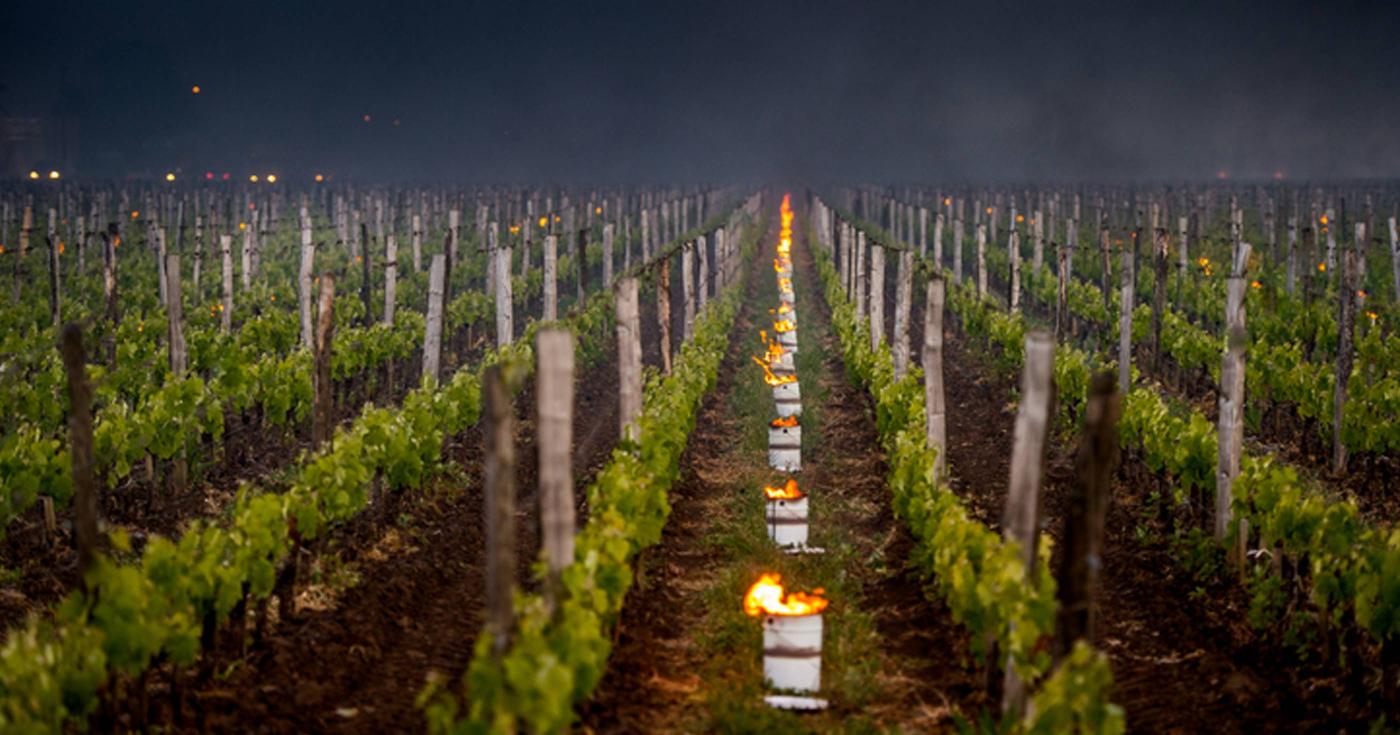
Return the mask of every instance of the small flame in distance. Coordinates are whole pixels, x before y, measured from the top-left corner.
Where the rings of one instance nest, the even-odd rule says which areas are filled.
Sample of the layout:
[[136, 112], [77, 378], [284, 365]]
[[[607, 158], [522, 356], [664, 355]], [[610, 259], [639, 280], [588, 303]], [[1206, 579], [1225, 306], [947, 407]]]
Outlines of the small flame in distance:
[[799, 488], [795, 479], [789, 478], [782, 487], [764, 486], [764, 492], [767, 499], [772, 500], [794, 500], [802, 498], [804, 495]]

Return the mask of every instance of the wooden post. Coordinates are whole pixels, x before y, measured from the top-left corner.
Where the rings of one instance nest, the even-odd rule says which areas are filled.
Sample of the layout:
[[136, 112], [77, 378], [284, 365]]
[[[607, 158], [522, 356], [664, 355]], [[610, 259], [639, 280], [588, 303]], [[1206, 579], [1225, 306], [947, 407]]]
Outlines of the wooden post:
[[619, 412], [621, 436], [623, 440], [640, 441], [637, 421], [642, 411], [642, 355], [638, 284], [636, 278], [628, 277], [617, 281], [615, 292], [616, 329], [619, 354]]
[[332, 410], [331, 348], [334, 335], [334, 275], [324, 272], [320, 277], [320, 291], [318, 309], [317, 337], [314, 354], [315, 366], [313, 385], [314, 396], [313, 411], [313, 447], [318, 448], [328, 445], [333, 435], [334, 424]]
[[391, 329], [394, 323], [396, 307], [397, 267], [397, 240], [395, 234], [390, 233], [386, 237], [386, 261], [384, 266], [385, 270], [384, 305], [383, 323]]
[[1021, 265], [1020, 250], [1020, 240], [1019, 231], [1013, 223], [1008, 235], [1009, 274], [1008, 291], [1008, 301], [1010, 312], [1019, 312], [1020, 298], [1020, 269]]
[[975, 234], [976, 244], [977, 290], [979, 299], [984, 299], [988, 294], [986, 258], [987, 235], [988, 231], [985, 222], [977, 226]]
[[1397, 230], [1397, 218], [1393, 216], [1388, 219], [1390, 249], [1392, 258], [1393, 282], [1396, 302], [1400, 302], [1400, 231]]
[[1332, 469], [1335, 474], [1340, 475], [1346, 471], [1348, 457], [1347, 448], [1343, 440], [1345, 405], [1347, 401], [1347, 386], [1353, 366], [1354, 328], [1356, 305], [1356, 268], [1355, 255], [1353, 249], [1344, 249], [1338, 299], [1338, 343], [1336, 357], [1333, 428], [1333, 456]]
[[683, 309], [683, 342], [689, 342], [693, 337], [694, 323], [696, 312], [694, 267], [693, 262], [693, 251], [694, 243], [686, 243], [682, 248]]
[[919, 255], [921, 259], [927, 256], [928, 236], [928, 218], [929, 212], [927, 208], [923, 206], [918, 206], [918, 227]]
[[1232, 514], [1232, 503], [1231, 487], [1239, 471], [1243, 437], [1243, 411], [1245, 371], [1244, 358], [1245, 338], [1245, 293], [1246, 283], [1242, 275], [1236, 274], [1227, 279], [1226, 330], [1228, 345], [1222, 362], [1218, 417], [1218, 440], [1217, 481], [1214, 518], [1215, 537], [1223, 541], [1227, 538]]
[[557, 235], [546, 235], [544, 242], [543, 267], [543, 308], [542, 321], [549, 322], [557, 320], [558, 316], [557, 246]]
[[615, 229], [613, 223], [605, 223], [603, 226], [603, 281], [605, 287], [609, 287], [613, 284], [614, 268], [614, 247]]
[[585, 302], [587, 292], [588, 264], [587, 266], [588, 231], [582, 228], [577, 230], [577, 246], [575, 250], [577, 281], [576, 279], [577, 292], [576, 301], [580, 309]]
[[252, 272], [252, 238], [253, 234], [252, 229], [244, 223], [242, 246], [240, 257], [241, 271], [240, 275], [241, 279], [241, 289], [245, 292], [249, 290], [251, 286]]
[[439, 380], [445, 291], [446, 263], [447, 256], [443, 254], [433, 255], [430, 268], [427, 313], [423, 351], [423, 379]]
[[[512, 247], [508, 244], [493, 250], [491, 262], [496, 274], [495, 303], [496, 329], [496, 346], [510, 345], [513, 340], [513, 289], [511, 274]], [[493, 237], [498, 225], [493, 221], [490, 226]]]
[[927, 445], [937, 451], [935, 481], [941, 483], [946, 475], [946, 410], [943, 374], [943, 315], [945, 296], [945, 284], [941, 275], [935, 273], [926, 285], [926, 304], [922, 364], [925, 376], [926, 438]]
[[225, 334], [231, 333], [231, 322], [233, 314], [233, 278], [232, 239], [230, 235], [220, 235], [219, 240], [222, 259], [222, 287], [223, 291], [221, 309], [221, 331]]
[[183, 377], [188, 365], [187, 347], [183, 332], [183, 321], [180, 270], [180, 256], [176, 254], [166, 255], [167, 293], [168, 355], [171, 372], [177, 377]]
[[103, 285], [107, 319], [109, 323], [107, 342], [108, 363], [115, 363], [115, 337], [116, 329], [120, 322], [120, 312], [118, 308], [117, 289], [117, 249], [120, 238], [115, 224], [111, 224], [102, 236], [103, 244]]
[[314, 346], [314, 326], [312, 320], [312, 277], [315, 251], [309, 219], [305, 216], [303, 208], [301, 235], [301, 256], [298, 286], [299, 305], [301, 318], [303, 346], [310, 351]]
[[[855, 309], [858, 321], [866, 319], [868, 314], [866, 297], [867, 289], [867, 275], [869, 268], [867, 261], [867, 245], [865, 231], [857, 231], [855, 258], [855, 269], [853, 275], [855, 298]], [[872, 251], [869, 257], [873, 260], [874, 256]]]
[[943, 232], [945, 224], [944, 215], [941, 211], [935, 214], [934, 224], [933, 243], [933, 259], [937, 269], [941, 272], [945, 267], [943, 259]]
[[670, 375], [672, 366], [671, 355], [671, 342], [670, 269], [669, 258], [662, 258], [658, 264], [657, 294], [658, 304], [658, 324], [660, 331], [660, 347], [663, 375]]
[[1069, 276], [1069, 244], [1064, 244], [1057, 248], [1057, 299], [1055, 315], [1055, 339], [1065, 338], [1069, 332], [1070, 315], [1068, 310], [1067, 291]]
[[910, 354], [910, 323], [912, 304], [913, 263], [914, 255], [912, 250], [906, 249], [899, 252], [897, 279], [896, 308], [894, 320], [893, 365], [895, 380], [902, 379], [907, 370]]
[[697, 313], [701, 312], [708, 301], [710, 285], [708, 247], [706, 237], [702, 234], [697, 237], [696, 244], [698, 275], [698, 286], [697, 290], [698, 296]]
[[1033, 238], [1033, 270], [1038, 273], [1044, 264], [1044, 252], [1045, 240], [1044, 233], [1046, 231], [1041, 209], [1037, 209], [1034, 213], [1032, 224]]
[[412, 229], [411, 244], [413, 256], [414, 270], [415, 274], [421, 272], [422, 268], [422, 218], [420, 214], [414, 214], [412, 217]]
[[372, 290], [371, 275], [371, 257], [370, 240], [366, 222], [361, 222], [359, 230], [361, 243], [360, 254], [357, 258], [359, 262], [361, 272], [360, 295], [364, 313], [362, 319], [362, 324], [366, 329], [373, 324], [371, 294]]
[[1154, 279], [1152, 329], [1152, 350], [1154, 370], [1160, 371], [1163, 365], [1162, 360], [1161, 330], [1166, 307], [1166, 284], [1168, 269], [1168, 242], [1166, 229], [1158, 227], [1154, 229]]
[[954, 220], [952, 241], [953, 253], [953, 267], [954, 283], [959, 285], [962, 283], [964, 275], [963, 260], [963, 255], [965, 235], [965, 226], [963, 221], [960, 217]]
[[56, 332], [61, 325], [61, 276], [58, 250], [61, 244], [58, 239], [56, 210], [50, 208], [49, 213], [49, 223], [46, 237], [49, 275], [50, 316]]
[[1133, 249], [1125, 247], [1120, 253], [1120, 305], [1118, 366], [1119, 370], [1118, 383], [1125, 396], [1131, 391], [1131, 358], [1132, 322], [1135, 303], [1135, 265]]
[[[1040, 494], [1050, 420], [1054, 409], [1052, 384], [1055, 341], [1049, 334], [1037, 331], [1026, 335], [1024, 366], [1021, 389], [1021, 401], [1016, 421], [1010, 468], [1010, 483], [1003, 526], [1005, 540], [1018, 544], [1026, 572], [1027, 585], [1037, 585], [1038, 567], [1036, 562], [1040, 514]], [[1002, 705], [1003, 715], [1019, 719], [1024, 714], [1027, 693], [1024, 682], [1016, 670], [1014, 660], [1008, 659], [1006, 664]]]
[[543, 551], [548, 571], [545, 592], [547, 604], [553, 609], [559, 593], [559, 574], [574, 558], [575, 509], [572, 462], [572, 439], [574, 380], [574, 345], [572, 333], [568, 330], [546, 329], [539, 332], [536, 339], [537, 369], [537, 429], [541, 531]]
[[876, 351], [885, 340], [884, 299], [885, 265], [885, 247], [877, 243], [872, 243], [870, 253], [869, 292], [869, 325], [871, 349]]
[[75, 544], [78, 556], [78, 583], [86, 590], [87, 573], [94, 560], [98, 542], [99, 510], [94, 465], [92, 401], [92, 386], [87, 377], [81, 327], [71, 322], [63, 329], [60, 349], [67, 376], [67, 391], [69, 403], [70, 456], [72, 467]]
[[1102, 536], [1113, 477], [1118, 459], [1117, 424], [1122, 408], [1121, 394], [1117, 392], [1112, 374], [1105, 371], [1094, 376], [1087, 399], [1084, 431], [1076, 453], [1076, 482], [1071, 490], [1065, 528], [1064, 546], [1057, 577], [1057, 596], [1059, 604], [1056, 629], [1055, 660], [1061, 660], [1071, 651], [1076, 640], [1094, 640], [1096, 615], [1095, 602], [1102, 559]]
[[[515, 476], [515, 455], [512, 401], [499, 365], [491, 365], [485, 371], [482, 388], [485, 422], [484, 480], [485, 484], [486, 588], [486, 627], [491, 639], [492, 653], [498, 657], [503, 656], [509, 648], [513, 624], [513, 603], [516, 561]], [[438, 263], [444, 256], [434, 256], [433, 271], [441, 272], [444, 266]]]

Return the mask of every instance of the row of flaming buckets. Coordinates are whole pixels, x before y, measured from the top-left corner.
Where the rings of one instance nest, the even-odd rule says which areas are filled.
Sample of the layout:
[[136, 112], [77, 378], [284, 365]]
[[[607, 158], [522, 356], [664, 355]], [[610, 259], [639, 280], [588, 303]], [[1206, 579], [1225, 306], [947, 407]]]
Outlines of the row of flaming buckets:
[[[769, 466], [786, 475], [784, 481], [765, 487], [767, 524], [771, 541], [788, 553], [818, 553], [822, 550], [808, 545], [808, 500], [793, 474], [801, 471], [801, 394], [793, 357], [797, 351], [797, 317], [792, 280], [791, 239], [792, 210], [787, 195], [781, 204], [782, 229], [775, 262], [780, 303], [773, 313], [773, 338], [766, 331], [759, 334], [766, 354], [754, 358], [763, 370], [766, 383], [772, 387], [776, 418], [769, 423]], [[768, 705], [786, 709], [823, 709], [827, 701], [807, 696], [820, 690], [822, 627], [822, 612], [827, 604], [820, 588], [810, 593], [795, 592], [785, 595], [777, 573], [765, 573], [749, 590], [743, 603], [746, 614], [763, 618], [764, 648], [764, 677], [775, 691], [793, 693], [766, 696]]]

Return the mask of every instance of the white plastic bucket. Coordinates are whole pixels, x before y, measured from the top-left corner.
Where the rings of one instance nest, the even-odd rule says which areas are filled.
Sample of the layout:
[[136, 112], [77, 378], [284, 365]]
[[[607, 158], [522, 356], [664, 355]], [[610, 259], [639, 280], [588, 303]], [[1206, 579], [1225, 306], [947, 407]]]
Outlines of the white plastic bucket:
[[776, 374], [790, 374], [795, 373], [795, 361], [792, 353], [784, 352], [778, 358], [776, 364], [770, 364], [771, 370]]
[[792, 382], [773, 386], [773, 395], [777, 416], [784, 418], [801, 414], [801, 397], [799, 384], [796, 380]]
[[801, 426], [785, 427], [775, 427], [769, 426], [769, 456], [770, 466], [774, 469], [786, 472], [795, 472], [801, 469]]
[[766, 517], [770, 539], [779, 547], [805, 546], [808, 539], [808, 500], [806, 496], [795, 499], [768, 499]]
[[764, 677], [774, 689], [801, 692], [817, 692], [820, 688], [822, 631], [822, 614], [795, 616], [783, 616], [769, 615], [764, 618]]
[[797, 334], [796, 329], [778, 333], [779, 343], [786, 351], [795, 351], [797, 348]]

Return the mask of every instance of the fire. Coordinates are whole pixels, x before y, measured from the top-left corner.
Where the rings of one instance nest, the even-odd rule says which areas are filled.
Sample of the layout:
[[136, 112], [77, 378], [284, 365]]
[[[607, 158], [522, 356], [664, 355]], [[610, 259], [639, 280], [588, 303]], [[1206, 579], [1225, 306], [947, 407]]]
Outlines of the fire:
[[767, 337], [766, 331], [760, 330], [760, 340], [765, 346], [765, 352], [763, 360], [769, 366], [776, 365], [780, 360], [785, 351], [779, 342], [775, 340], [770, 341]]
[[789, 478], [782, 487], [765, 486], [764, 491], [766, 498], [770, 500], [794, 500], [802, 498], [803, 494], [799, 488], [795, 479]]
[[817, 614], [826, 608], [828, 601], [819, 595], [824, 593], [819, 587], [811, 594], [796, 592], [785, 595], [780, 581], [781, 577], [775, 573], [764, 573], [760, 578], [748, 591], [744, 600], [745, 614], [756, 617], [762, 615], [796, 616]]
[[787, 292], [792, 291], [792, 284], [791, 279], [782, 277], [778, 278], [778, 287], [780, 291]]
[[796, 328], [794, 324], [790, 319], [782, 319], [774, 322], [773, 327], [774, 331], [778, 333], [784, 333], [792, 331]]
[[786, 417], [773, 419], [770, 423], [770, 427], [775, 428], [790, 428], [798, 426], [798, 419], [796, 415]]
[[764, 371], [764, 382], [771, 386], [778, 386], [798, 381], [796, 375], [790, 375], [778, 376], [773, 373], [768, 364], [756, 357], [753, 357], [754, 362], [758, 364]]

